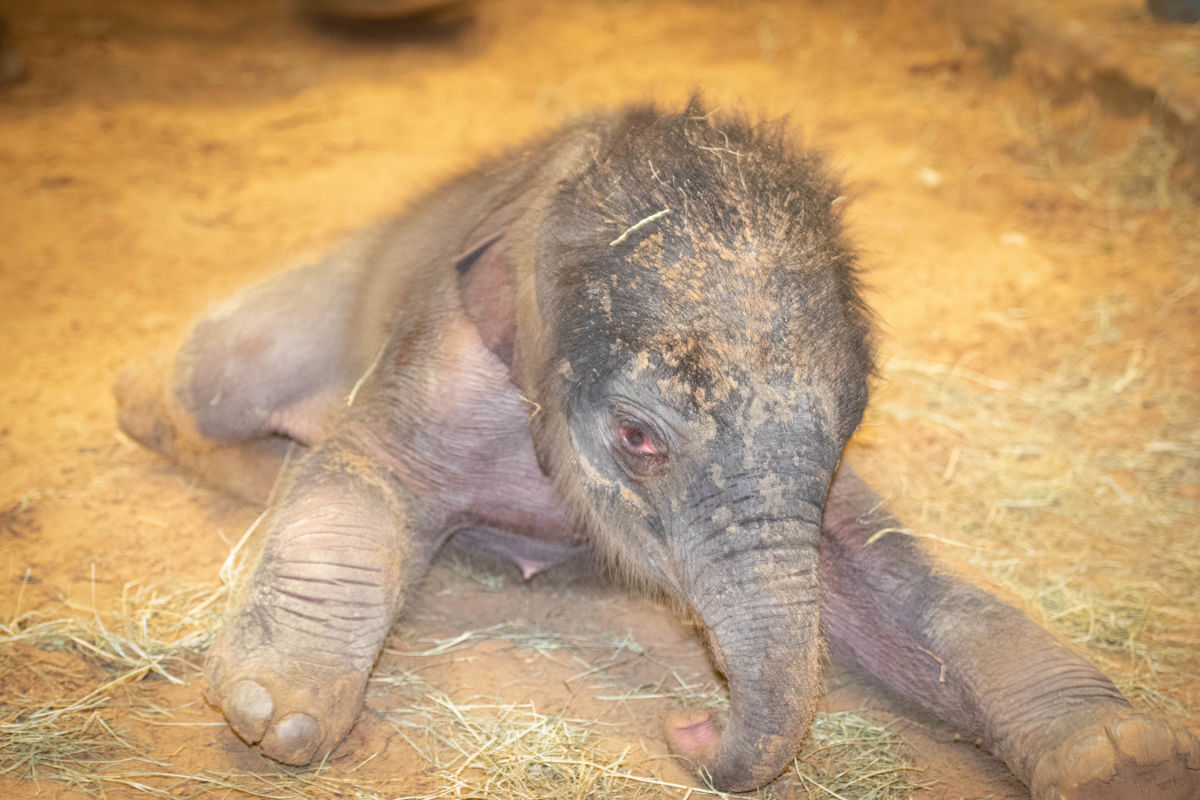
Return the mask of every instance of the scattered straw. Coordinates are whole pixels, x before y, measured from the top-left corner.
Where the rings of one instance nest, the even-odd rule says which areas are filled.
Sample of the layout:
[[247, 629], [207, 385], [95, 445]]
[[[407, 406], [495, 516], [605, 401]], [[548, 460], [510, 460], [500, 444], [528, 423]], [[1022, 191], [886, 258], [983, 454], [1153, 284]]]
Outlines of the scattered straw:
[[856, 712], [837, 712], [816, 714], [807, 742], [792, 766], [795, 777], [812, 798], [836, 798], [840, 800], [900, 800], [929, 785], [915, 780], [919, 772], [902, 753], [902, 740], [895, 732]]
[[84, 701], [57, 707], [50, 705], [35, 707], [20, 703], [6, 704], [0, 707], [0, 775], [13, 775], [34, 780], [55, 776], [68, 764], [93, 766], [115, 752], [128, 746], [102, 720], [97, 710], [107, 703], [104, 698]]
[[432, 693], [419, 705], [404, 710], [392, 723], [411, 740], [429, 761], [438, 790], [421, 797], [487, 797], [496, 800], [582, 798], [586, 799], [662, 797], [664, 790], [710, 794], [697, 789], [636, 774], [628, 749], [615, 753], [605, 752], [599, 736], [594, 732], [595, 722], [541, 714], [530, 704], [506, 704], [479, 698], [459, 704], [443, 693]]
[[[473, 698], [462, 703], [432, 689], [415, 703], [387, 716], [394, 726], [430, 763], [436, 789], [420, 797], [483, 797], [505, 800], [549, 798], [654, 798], [731, 797], [715, 790], [658, 778], [655, 759], [628, 746], [618, 749], [607, 744], [597, 722], [541, 713], [531, 704], [507, 704], [491, 698]], [[797, 789], [812, 797], [831, 797], [846, 800], [902, 800], [924, 785], [913, 779], [917, 772], [902, 754], [902, 742], [895, 733], [857, 713], [817, 713], [805, 746], [788, 774], [758, 793], [759, 798], [794, 797]]]
[[[171, 670], [187, 670], [188, 657], [202, 652], [208, 645], [220, 618], [220, 600], [225, 594], [224, 588], [216, 584], [191, 586], [164, 593], [155, 588], [132, 583], [124, 586], [120, 611], [109, 615], [107, 624], [96, 611], [72, 606], [54, 611], [40, 609], [16, 614], [6, 623], [0, 623], [0, 648], [20, 641], [37, 649], [73, 652], [99, 665], [115, 677], [92, 693], [99, 695], [116, 686], [154, 673], [175, 684], [184, 682]], [[59, 615], [72, 610], [90, 612], [90, 616]]]
[[[48, 702], [21, 691], [8, 691], [0, 705], [0, 776], [56, 781], [73, 790], [103, 793], [124, 790], [148, 797], [172, 798], [220, 793], [278, 800], [306, 797], [397, 797], [387, 784], [412, 785], [412, 776], [355, 782], [351, 771], [335, 778], [326, 766], [305, 770], [268, 766], [266, 772], [178, 768], [173, 755], [161, 755], [129, 731], [146, 732], [146, 727], [224, 724], [172, 720], [175, 709], [156, 708], [146, 696], [114, 692], [152, 674], [176, 683], [195, 674], [196, 654], [206, 646], [229, 589], [213, 584], [163, 592], [136, 585], [127, 586], [119, 614], [101, 615], [88, 608], [77, 616], [57, 616], [41, 610], [18, 613], [0, 629], [0, 656], [28, 664], [28, 654], [13, 651], [19, 647], [73, 654], [66, 675], [39, 674], [46, 686], [75, 685], [78, 697]], [[693, 798], [725, 795], [696, 785], [659, 778], [663, 761], [629, 746], [613, 746], [603, 723], [539, 712], [534, 706], [480, 698], [458, 703], [414, 672], [385, 659], [368, 685], [369, 695], [400, 700], [394, 712], [381, 712], [429, 763], [427, 797], [550, 798]], [[839, 769], [832, 764], [868, 741], [861, 730], [838, 744], [830, 720], [847, 729], [850, 717], [819, 714], [803, 758], [817, 767], [797, 763], [795, 777], [787, 776], [759, 797], [794, 796], [801, 786], [810, 797], [823, 786], [845, 798], [899, 798], [905, 783], [895, 776], [911, 768], [898, 758], [898, 740], [876, 738], [859, 761]], [[650, 658], [644, 648], [627, 635], [572, 635], [520, 625], [500, 625], [430, 642], [429, 648], [404, 653], [409, 657], [441, 656], [482, 640], [503, 640], [552, 660], [566, 656], [581, 668], [571, 681], [583, 681], [631, 658]], [[675, 689], [641, 693], [645, 697], [720, 710], [727, 702], [723, 690], [673, 675]], [[892, 767], [884, 767], [882, 752], [890, 747]], [[618, 699], [640, 699], [632, 688]]]
[[[326, 766], [301, 771], [264, 764], [265, 772], [181, 768], [174, 754], [163, 754], [147, 743], [146, 732], [161, 726], [202, 726], [223, 722], [179, 720], [173, 708], [156, 708], [149, 696], [136, 690], [140, 681], [152, 675], [177, 684], [196, 677], [199, 661], [242, 574], [246, 539], [235, 548], [221, 581], [167, 591], [138, 584], [124, 586], [119, 611], [107, 614], [70, 604], [51, 609], [16, 610], [0, 628], [0, 658], [27, 677], [0, 696], [0, 775], [38, 781], [53, 780], [73, 790], [102, 793], [127, 790], [140, 796], [172, 798], [218, 793], [281, 800], [304, 797], [397, 797], [388, 784], [414, 785], [411, 774], [388, 780], [354, 780], [353, 770], [335, 777]], [[533, 706], [477, 698], [461, 704], [414, 672], [385, 657], [367, 686], [373, 705], [394, 703], [397, 711], [381, 712], [429, 763], [422, 797], [550, 798], [625, 798], [725, 796], [686, 781], [662, 779], [663, 757], [611, 743], [612, 728], [600, 722], [542, 713]], [[423, 647], [385, 653], [419, 659], [450, 654], [484, 640], [501, 640], [575, 670], [566, 684], [595, 691], [598, 676], [633, 659], [653, 659], [630, 635], [572, 634], [508, 623], [422, 643]], [[660, 699], [679, 706], [722, 709], [728, 702], [722, 689], [671, 673], [672, 687], [626, 687], [614, 700]], [[797, 766], [810, 796], [816, 786], [827, 786], [847, 798], [904, 796], [900, 794], [861, 794], [830, 778], [831, 761], [816, 772]], [[822, 714], [814, 727], [815, 764], [833, 752]], [[31, 652], [70, 654], [51, 670], [30, 661]], [[766, 798], [799, 788], [793, 777], [759, 794]], [[892, 774], [872, 762], [867, 780]], [[605, 686], [622, 683], [618, 673], [610, 673]]]

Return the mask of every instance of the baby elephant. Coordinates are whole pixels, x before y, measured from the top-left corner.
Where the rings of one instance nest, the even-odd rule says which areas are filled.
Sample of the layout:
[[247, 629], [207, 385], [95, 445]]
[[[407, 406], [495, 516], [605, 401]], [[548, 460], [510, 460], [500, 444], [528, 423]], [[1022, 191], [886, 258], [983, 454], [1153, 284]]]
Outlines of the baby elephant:
[[626, 575], [691, 607], [732, 696], [723, 730], [705, 713], [672, 716], [665, 724], [669, 744], [719, 790], [751, 790], [773, 780], [791, 761], [814, 713], [822, 640], [888, 686], [978, 737], [1042, 798], [1200, 798], [1200, 743], [1182, 726], [1130, 706], [1110, 680], [1011, 606], [943, 572], [900, 527], [840, 457], [867, 403], [871, 324], [856, 286], [854, 253], [842, 239], [835, 186], [816, 157], [790, 143], [782, 127], [711, 114], [695, 100], [679, 114], [643, 107], [569, 126], [450, 183], [397, 218], [354, 235], [320, 262], [273, 277], [218, 307], [191, 331], [166, 379], [152, 367], [130, 367], [117, 382], [121, 425], [128, 434], [212, 481], [249, 497], [270, 497], [262, 554], [237, 611], [222, 629], [207, 658], [208, 696], [242, 739], [285, 764], [319, 761], [343, 739], [359, 714], [369, 673], [403, 601], [448, 537], [515, 559], [527, 576], [591, 547], [605, 554]]

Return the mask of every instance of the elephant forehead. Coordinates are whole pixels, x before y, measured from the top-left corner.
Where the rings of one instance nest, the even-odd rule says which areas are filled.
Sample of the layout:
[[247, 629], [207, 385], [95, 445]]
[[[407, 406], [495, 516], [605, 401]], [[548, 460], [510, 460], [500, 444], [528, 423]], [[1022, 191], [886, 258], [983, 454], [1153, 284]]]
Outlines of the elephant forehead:
[[799, 415], [833, 418], [836, 400], [832, 389], [821, 386], [812, 379], [811, 371], [793, 359], [773, 359], [762, 354], [763, 345], [727, 340], [703, 331], [656, 335], [644, 346], [633, 350], [621, 344], [614, 345], [626, 361], [625, 375], [631, 383], [645, 387], [671, 406], [688, 409], [693, 415], [713, 418], [719, 427], [749, 432], [771, 425], [791, 422]]
[[813, 272], [806, 277], [777, 265], [777, 246], [765, 243], [765, 237], [747, 229], [709, 231], [703, 221], [694, 221], [682, 230], [656, 232], [641, 239], [627, 254], [613, 286], [626, 289], [624, 299], [636, 306], [639, 296], [645, 304], [660, 311], [658, 322], [664, 331], [677, 338], [680, 331], [708, 331], [722, 334], [722, 338], [756, 344], [781, 332], [779, 322], [794, 319], [806, 283], [816, 283], [821, 277]]
[[636, 354], [642, 351], [659, 355], [666, 365], [690, 374], [720, 393], [734, 381], [787, 383], [800, 380], [815, 367], [814, 359], [838, 346], [837, 339], [858, 333], [841, 318], [845, 311], [832, 276], [819, 273], [800, 274], [762, 262], [758, 247], [748, 239], [737, 246], [711, 239], [689, 248], [686, 254], [668, 259], [661, 258], [661, 235], [647, 236], [634, 250], [628, 266], [594, 273], [588, 282], [580, 327], [599, 333], [618, 349]]

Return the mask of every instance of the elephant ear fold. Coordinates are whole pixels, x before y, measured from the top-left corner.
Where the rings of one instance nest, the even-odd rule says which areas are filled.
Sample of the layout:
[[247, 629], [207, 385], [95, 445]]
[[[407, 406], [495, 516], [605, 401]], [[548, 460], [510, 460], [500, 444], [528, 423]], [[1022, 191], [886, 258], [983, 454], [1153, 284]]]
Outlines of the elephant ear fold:
[[465, 311], [476, 328], [482, 342], [508, 366], [512, 365], [516, 323], [516, 289], [517, 277], [504, 229], [478, 236], [468, 248], [454, 259], [460, 295]]
[[512, 181], [495, 195], [493, 203], [467, 238], [465, 249], [453, 259], [461, 300], [483, 343], [509, 367], [513, 367], [516, 330], [518, 277], [513, 241], [520, 238], [513, 232], [537, 195], [547, 195], [550, 190], [572, 181], [592, 164], [600, 139], [598, 131], [581, 128], [572, 131], [553, 144], [545, 161], [530, 162], [537, 168]]

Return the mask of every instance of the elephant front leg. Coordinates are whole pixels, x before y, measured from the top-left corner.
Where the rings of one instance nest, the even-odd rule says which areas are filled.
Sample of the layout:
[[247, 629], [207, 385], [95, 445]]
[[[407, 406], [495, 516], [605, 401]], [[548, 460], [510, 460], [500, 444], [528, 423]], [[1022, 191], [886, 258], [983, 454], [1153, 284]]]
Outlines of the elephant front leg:
[[1091, 664], [1062, 645], [1015, 607], [941, 571], [909, 535], [893, 531], [902, 526], [881, 508], [880, 500], [849, 468], [843, 467], [832, 487], [826, 508], [821, 550], [825, 631], [835, 651], [851, 657], [887, 686], [977, 736], [1029, 786], [1034, 800], [1109, 800], [1137, 797], [1141, 800], [1185, 800], [1200, 797], [1200, 742], [1181, 725], [1154, 714], [1133, 709], [1110, 680]]
[[401, 601], [405, 585], [424, 569], [431, 554], [410, 535], [407, 511], [391, 478], [368, 460], [328, 443], [297, 464], [278, 500], [261, 521], [267, 527], [261, 557], [235, 611], [209, 651], [205, 667], [209, 701], [220, 708], [239, 737], [275, 760], [299, 766], [324, 757], [345, 737], [361, 710], [366, 682]]

